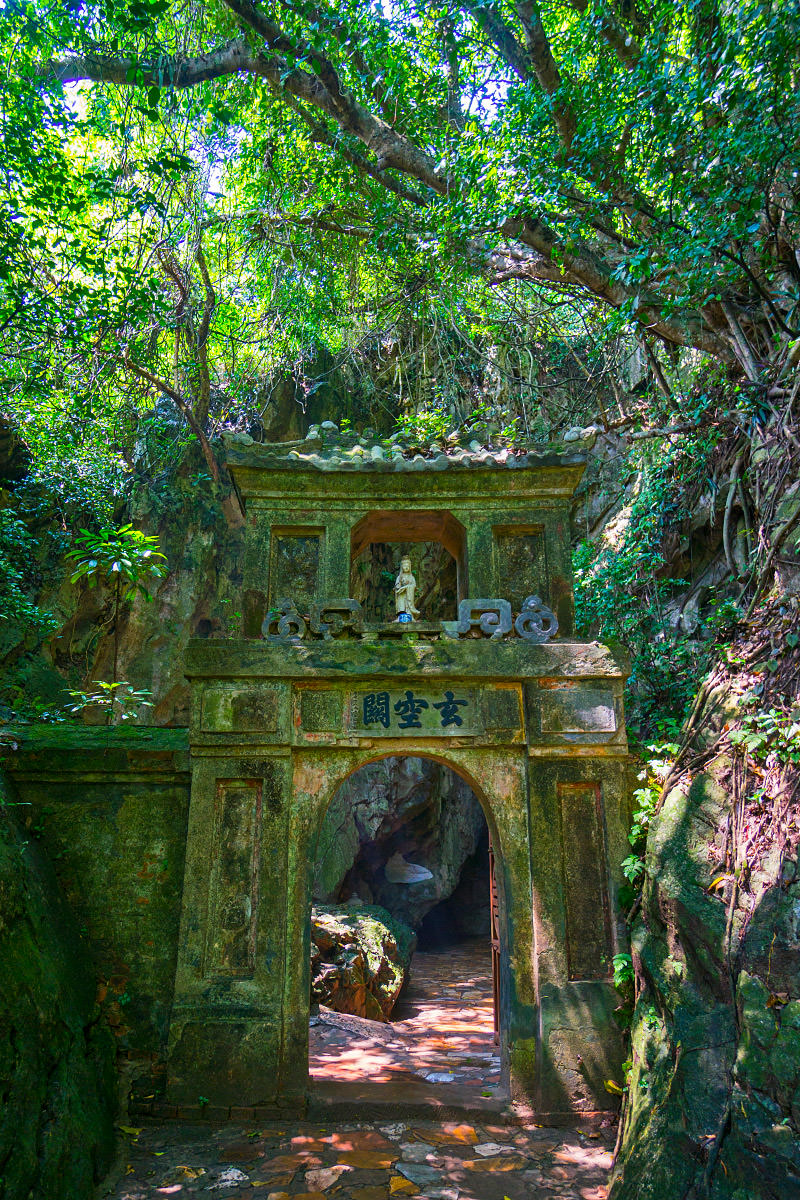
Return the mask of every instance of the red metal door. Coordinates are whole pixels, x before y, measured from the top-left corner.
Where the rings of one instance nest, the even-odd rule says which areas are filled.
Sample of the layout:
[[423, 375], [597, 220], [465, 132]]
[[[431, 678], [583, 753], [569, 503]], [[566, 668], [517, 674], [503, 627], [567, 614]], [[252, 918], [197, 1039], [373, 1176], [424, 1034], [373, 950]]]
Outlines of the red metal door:
[[495, 856], [490, 836], [489, 845], [489, 875], [490, 897], [490, 935], [492, 960], [493, 1004], [494, 1043], [499, 1046], [500, 1036], [499, 992], [500, 984], [500, 951], [499, 928], [499, 908], [495, 869]]

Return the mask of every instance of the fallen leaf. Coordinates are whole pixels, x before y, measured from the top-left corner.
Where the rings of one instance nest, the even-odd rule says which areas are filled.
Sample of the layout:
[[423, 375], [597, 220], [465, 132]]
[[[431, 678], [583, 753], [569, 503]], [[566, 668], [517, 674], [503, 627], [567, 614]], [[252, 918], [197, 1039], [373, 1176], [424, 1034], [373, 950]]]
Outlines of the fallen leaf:
[[508, 1155], [508, 1156], [469, 1160], [465, 1160], [462, 1165], [465, 1169], [479, 1173], [487, 1173], [504, 1172], [521, 1169], [527, 1161], [519, 1155]]
[[352, 1200], [387, 1200], [389, 1193], [386, 1185], [380, 1186], [369, 1186], [361, 1188], [353, 1189], [350, 1193]]
[[305, 1176], [306, 1183], [310, 1189], [324, 1192], [334, 1184], [342, 1174], [352, 1170], [349, 1165], [339, 1164], [325, 1168], [318, 1168], [307, 1172]]
[[289, 1154], [279, 1155], [262, 1163], [258, 1168], [260, 1172], [268, 1174], [282, 1173], [289, 1173], [293, 1175], [301, 1167], [308, 1169], [321, 1165], [322, 1159], [307, 1153], [305, 1154]]
[[412, 1132], [419, 1141], [426, 1141], [437, 1144], [474, 1144], [478, 1142], [478, 1137], [474, 1128], [468, 1124], [445, 1123], [439, 1130], [428, 1131], [414, 1128]]
[[418, 1186], [411, 1181], [401, 1176], [397, 1175], [390, 1178], [389, 1183], [389, 1189], [390, 1195], [403, 1194], [417, 1194], [418, 1190]]
[[385, 1152], [380, 1150], [344, 1152], [338, 1155], [339, 1162], [348, 1166], [363, 1169], [385, 1169], [390, 1167], [397, 1161], [399, 1154], [397, 1150], [391, 1148]]
[[136, 1137], [141, 1133], [141, 1128], [136, 1128], [120, 1124], [117, 1127], [120, 1131], [128, 1135]]

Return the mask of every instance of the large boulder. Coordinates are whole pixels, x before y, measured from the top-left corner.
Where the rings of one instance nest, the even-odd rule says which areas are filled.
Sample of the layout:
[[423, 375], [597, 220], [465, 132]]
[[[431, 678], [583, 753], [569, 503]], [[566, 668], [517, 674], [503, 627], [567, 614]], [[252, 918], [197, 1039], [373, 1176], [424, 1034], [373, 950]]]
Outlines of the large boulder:
[[47, 863], [38, 854], [34, 842], [22, 840], [12, 820], [13, 803], [0, 780], [0, 1194], [7, 1200], [76, 1200], [94, 1195], [95, 1186], [109, 1167], [113, 1150], [113, 1124], [116, 1093], [114, 1040], [95, 1002], [96, 981], [70, 912]]
[[313, 909], [311, 923], [311, 1003], [322, 1004], [336, 1011], [382, 1021], [387, 1021], [406, 978], [416, 939], [408, 927], [378, 906], [344, 905]]

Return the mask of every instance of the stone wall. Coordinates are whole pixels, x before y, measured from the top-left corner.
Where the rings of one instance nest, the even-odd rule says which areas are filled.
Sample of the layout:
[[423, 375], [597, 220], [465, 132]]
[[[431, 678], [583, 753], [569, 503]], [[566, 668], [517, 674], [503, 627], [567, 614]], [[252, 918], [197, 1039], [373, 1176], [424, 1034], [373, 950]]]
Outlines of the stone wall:
[[86, 934], [94, 979], [100, 988], [122, 1054], [144, 1059], [164, 1053], [174, 981], [181, 903], [189, 791], [188, 751], [185, 731], [162, 729], [113, 729], [54, 726], [18, 734], [18, 751], [9, 759], [23, 807], [25, 834], [37, 842], [53, 865], [60, 887], [79, 926]]
[[50, 867], [31, 836], [22, 836], [15, 817], [24, 811], [6, 782], [0, 778], [0, 1195], [6, 1200], [82, 1200], [91, 1196], [95, 1185], [108, 1168], [113, 1154], [113, 1125], [116, 1090], [114, 1037], [96, 1000], [96, 978], [87, 948]]

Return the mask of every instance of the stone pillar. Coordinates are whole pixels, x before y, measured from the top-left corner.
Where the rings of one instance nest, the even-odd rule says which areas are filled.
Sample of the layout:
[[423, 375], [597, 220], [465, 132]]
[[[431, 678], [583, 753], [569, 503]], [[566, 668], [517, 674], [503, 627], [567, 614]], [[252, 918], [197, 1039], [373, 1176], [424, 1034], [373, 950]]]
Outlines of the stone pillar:
[[288, 748], [245, 747], [219, 755], [195, 749], [180, 934], [169, 1047], [167, 1102], [179, 1107], [183, 1115], [237, 1107], [273, 1107], [302, 1102], [282, 1081], [282, 983], [285, 968], [287, 861], [291, 774]]
[[529, 761], [531, 825], [531, 848], [540, 1012], [540, 1061], [535, 1093], [536, 1110], [556, 1115], [614, 1107], [604, 1088], [604, 1080], [618, 1077], [622, 1051], [621, 1032], [613, 1015], [619, 999], [612, 985], [613, 955], [618, 949], [616, 901], [620, 856], [611, 865], [620, 848], [618, 812], [624, 765], [618, 759], [561, 757], [549, 758], [532, 755]]

